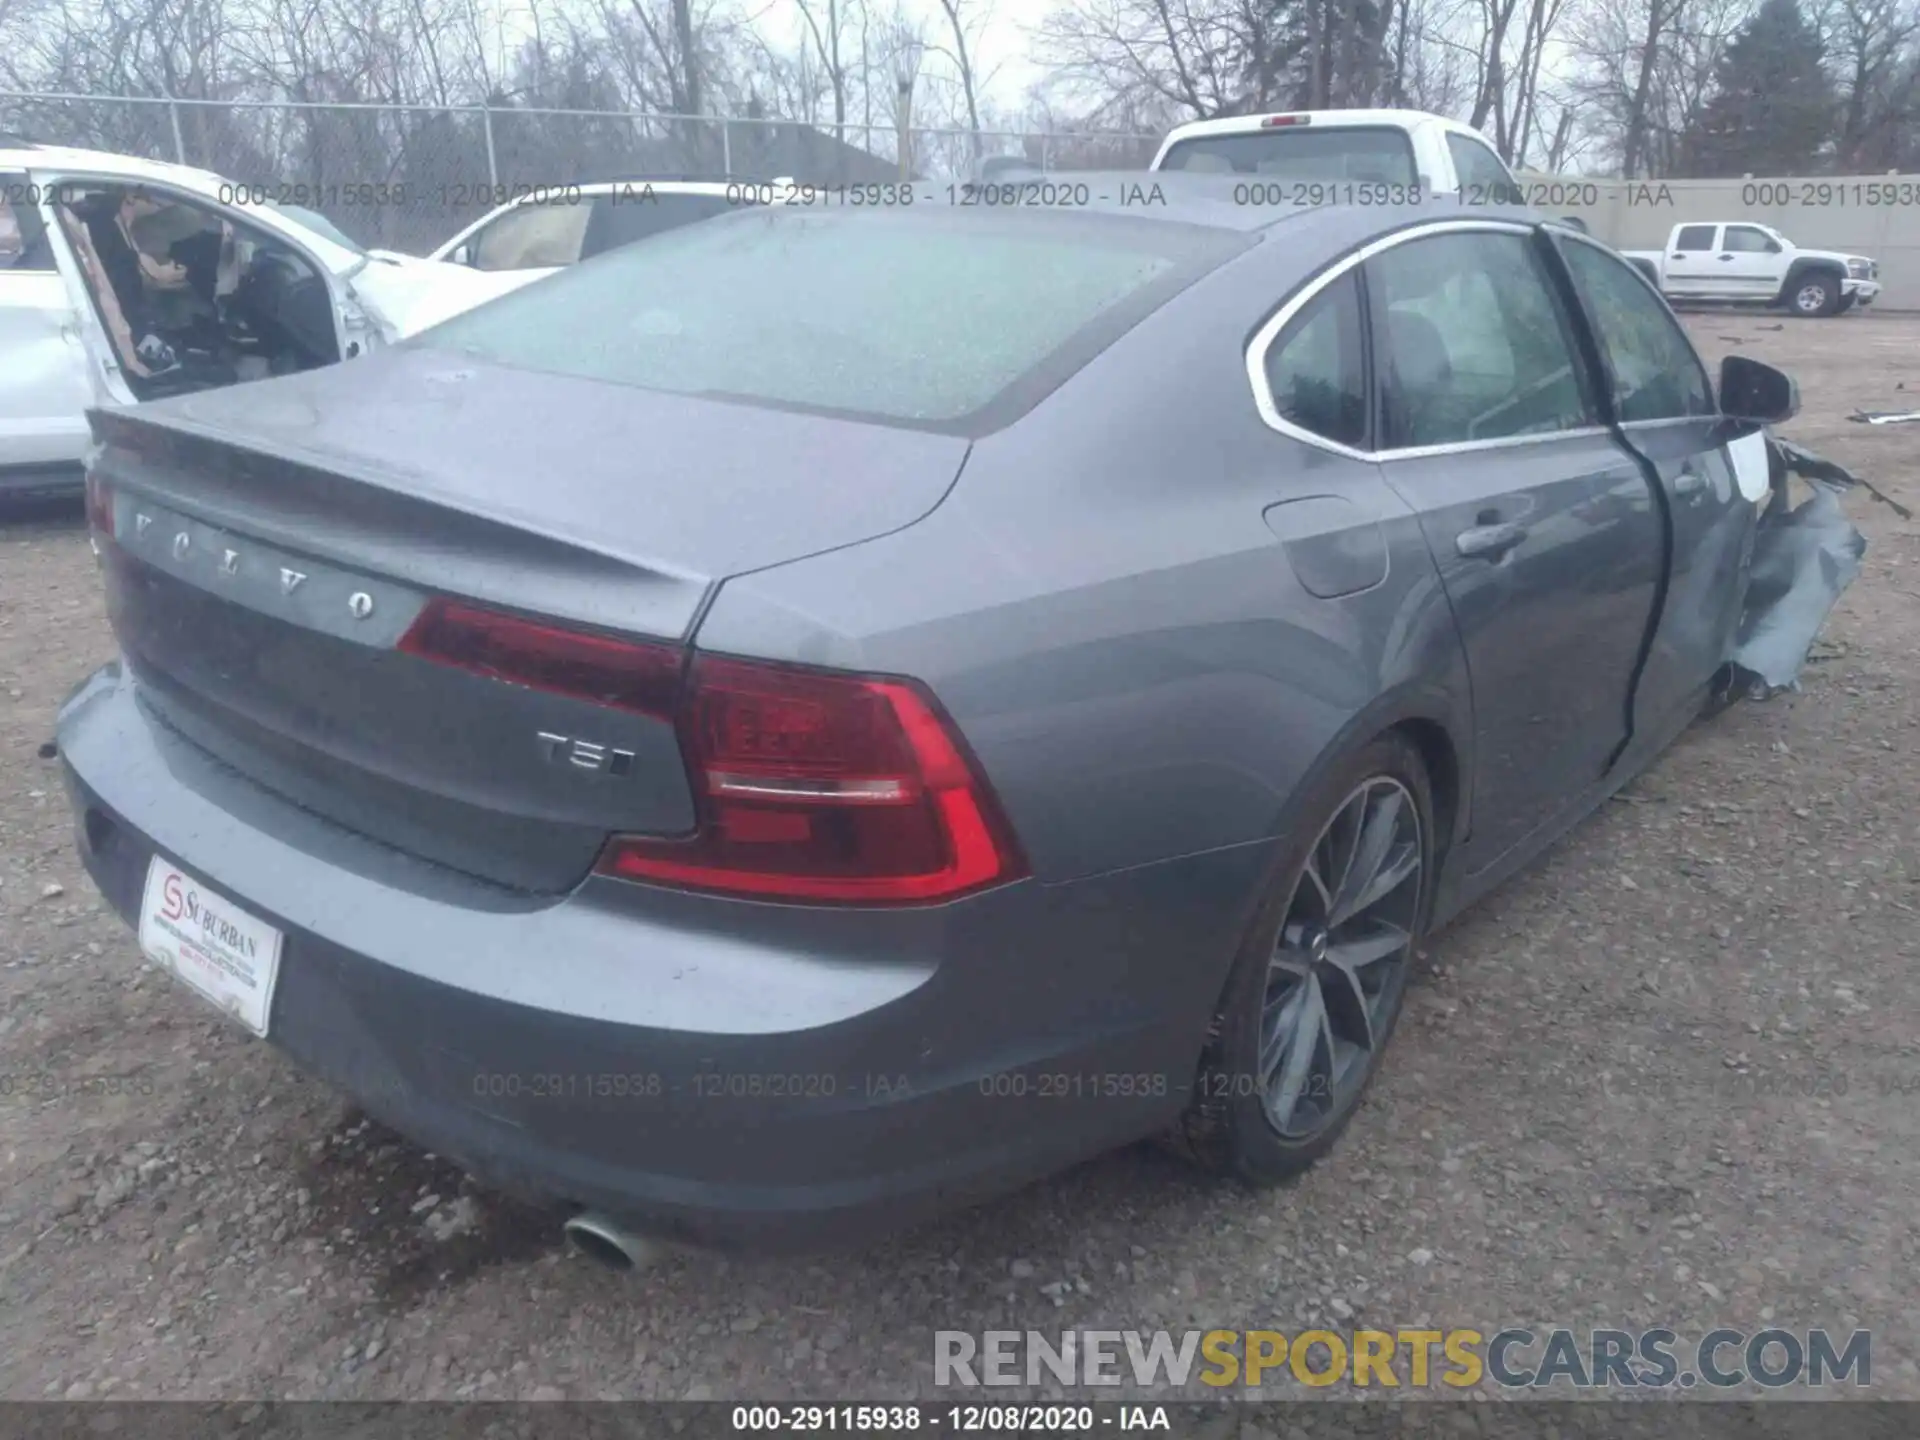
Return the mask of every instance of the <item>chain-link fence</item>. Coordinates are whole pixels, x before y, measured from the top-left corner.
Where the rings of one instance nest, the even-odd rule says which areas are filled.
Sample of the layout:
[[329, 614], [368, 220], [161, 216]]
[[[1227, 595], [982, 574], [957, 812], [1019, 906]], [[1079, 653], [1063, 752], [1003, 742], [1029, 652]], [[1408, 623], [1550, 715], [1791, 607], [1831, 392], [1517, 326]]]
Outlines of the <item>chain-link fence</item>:
[[[180, 100], [0, 92], [0, 132], [35, 143], [79, 146], [188, 164], [322, 213], [364, 246], [427, 251], [496, 204], [533, 189], [611, 179], [672, 176], [753, 179], [787, 177], [821, 186], [895, 180], [902, 176], [900, 133], [890, 124], [818, 125], [784, 120], [694, 117], [542, 109]], [[1117, 134], [1010, 133], [914, 128], [907, 136], [907, 170], [917, 179], [947, 182], [972, 176], [982, 160], [1015, 157], [1040, 168], [1142, 168], [1152, 159], [1158, 137]]]

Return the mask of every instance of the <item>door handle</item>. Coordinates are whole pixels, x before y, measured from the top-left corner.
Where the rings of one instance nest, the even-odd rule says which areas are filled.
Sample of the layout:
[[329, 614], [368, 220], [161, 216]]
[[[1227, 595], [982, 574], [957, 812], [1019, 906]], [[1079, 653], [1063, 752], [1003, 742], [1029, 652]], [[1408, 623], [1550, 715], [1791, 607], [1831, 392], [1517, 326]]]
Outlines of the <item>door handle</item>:
[[1678, 496], [1691, 496], [1703, 490], [1706, 484], [1705, 478], [1696, 470], [1689, 466], [1680, 471], [1673, 483], [1673, 491]]
[[1731, 254], [1723, 254], [1718, 257], [1722, 261], [1730, 261], [1736, 257]]
[[1497, 560], [1524, 541], [1529, 533], [1526, 527], [1512, 522], [1505, 522], [1477, 526], [1459, 533], [1456, 539], [1457, 551], [1464, 557]]

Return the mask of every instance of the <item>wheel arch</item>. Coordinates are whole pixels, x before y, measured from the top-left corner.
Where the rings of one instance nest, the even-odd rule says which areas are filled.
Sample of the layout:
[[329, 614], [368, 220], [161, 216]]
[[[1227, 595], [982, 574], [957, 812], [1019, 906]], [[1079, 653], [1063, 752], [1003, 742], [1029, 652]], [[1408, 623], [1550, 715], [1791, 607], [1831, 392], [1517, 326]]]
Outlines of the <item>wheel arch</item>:
[[1807, 279], [1814, 276], [1824, 276], [1843, 283], [1846, 277], [1845, 268], [1832, 261], [1821, 259], [1797, 259], [1790, 265], [1776, 298], [1776, 303], [1785, 303], [1790, 301], [1796, 288]]
[[1439, 688], [1424, 687], [1387, 693], [1352, 717], [1299, 781], [1270, 832], [1279, 841], [1301, 824], [1303, 806], [1319, 787], [1323, 777], [1347, 757], [1382, 738], [1399, 737], [1413, 749], [1426, 771], [1433, 809], [1435, 894], [1439, 896], [1450, 877], [1448, 861], [1458, 854], [1470, 829], [1472, 711], [1467, 697]]
[[1427, 773], [1432, 803], [1435, 838], [1434, 865], [1441, 872], [1461, 835], [1460, 823], [1463, 818], [1460, 753], [1446, 725], [1431, 716], [1415, 715], [1397, 722], [1380, 733], [1403, 735], [1419, 756]]

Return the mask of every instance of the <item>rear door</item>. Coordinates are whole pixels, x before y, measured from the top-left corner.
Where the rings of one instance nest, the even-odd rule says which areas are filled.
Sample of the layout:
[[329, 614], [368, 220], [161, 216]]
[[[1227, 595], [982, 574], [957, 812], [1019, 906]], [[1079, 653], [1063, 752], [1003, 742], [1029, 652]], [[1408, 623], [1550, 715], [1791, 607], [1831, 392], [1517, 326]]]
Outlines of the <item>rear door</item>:
[[1477, 732], [1469, 870], [1481, 871], [1572, 806], [1600, 780], [1628, 734], [1630, 693], [1663, 570], [1662, 532], [1653, 494], [1637, 460], [1602, 422], [1595, 385], [1578, 360], [1567, 316], [1543, 262], [1543, 241], [1525, 225], [1451, 221], [1394, 241], [1364, 262], [1382, 426], [1380, 457], [1387, 482], [1416, 510], [1447, 592], [1468, 658]]
[[1664, 258], [1663, 271], [1666, 292], [1672, 296], [1696, 299], [1724, 298], [1728, 288], [1727, 278], [1720, 273], [1717, 244], [1719, 226], [1701, 224], [1678, 226], [1670, 239], [1669, 249]]
[[1635, 697], [1635, 734], [1661, 735], [1693, 708], [1726, 655], [1743, 606], [1758, 509], [1741, 493], [1707, 374], [1690, 341], [1665, 303], [1633, 268], [1603, 246], [1571, 232], [1554, 231], [1606, 370], [1605, 407], [1626, 441], [1656, 472], [1672, 527], [1672, 560], [1662, 613]]
[[481, 271], [549, 271], [576, 263], [598, 198], [569, 189], [524, 202], [484, 223], [450, 252], [448, 258]]
[[0, 470], [76, 462], [86, 446], [87, 428], [83, 412], [93, 398], [74, 304], [55, 262], [54, 254], [38, 205], [38, 195], [25, 174], [0, 172]]

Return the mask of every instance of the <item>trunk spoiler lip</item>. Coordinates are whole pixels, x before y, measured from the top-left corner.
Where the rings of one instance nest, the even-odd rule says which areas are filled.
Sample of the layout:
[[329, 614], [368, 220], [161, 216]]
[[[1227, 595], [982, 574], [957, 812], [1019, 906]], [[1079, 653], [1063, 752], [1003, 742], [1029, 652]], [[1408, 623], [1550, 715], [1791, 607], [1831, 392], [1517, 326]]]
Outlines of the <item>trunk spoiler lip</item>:
[[[113, 484], [150, 492], [154, 500], [218, 527], [232, 527], [238, 519], [184, 490], [105, 458], [116, 442], [135, 449], [146, 435], [229, 448], [246, 457], [292, 468], [296, 485], [304, 475], [371, 487], [418, 514], [449, 514], [473, 529], [534, 544], [556, 560], [566, 554], [596, 562], [603, 572], [599, 580], [581, 579], [570, 596], [553, 595], [531, 608], [525, 596], [490, 581], [502, 568], [489, 562], [457, 566], [442, 576], [407, 561], [419, 550], [403, 543], [381, 557], [300, 526], [298, 513], [262, 517], [247, 528], [260, 539], [353, 570], [379, 575], [423, 593], [456, 595], [479, 605], [621, 635], [639, 635], [680, 646], [689, 646], [725, 578], [622, 549], [587, 531], [555, 525], [511, 505], [479, 505], [427, 483], [412, 484], [409, 474], [282, 442], [263, 442], [236, 428], [212, 425], [142, 407], [89, 407], [86, 413], [94, 439], [86, 464]], [[683, 598], [651, 624], [620, 600], [637, 601], [640, 592], [620, 585], [679, 591]]]
[[209, 425], [182, 417], [123, 407], [109, 409], [95, 406], [86, 411], [95, 440], [91, 464], [119, 435], [146, 430], [228, 447], [265, 460], [373, 486], [391, 494], [537, 538], [571, 550], [589, 553], [626, 568], [638, 568], [681, 583], [713, 585], [717, 577], [659, 560], [639, 558], [580, 529], [556, 526], [522, 507], [507, 505], [476, 505], [469, 496], [450, 493], [432, 484], [426, 477], [370, 463], [360, 458], [347, 459], [332, 452], [259, 439], [235, 428]]

